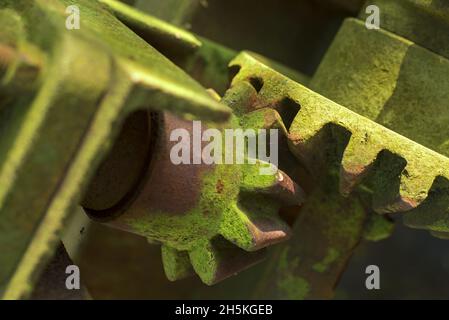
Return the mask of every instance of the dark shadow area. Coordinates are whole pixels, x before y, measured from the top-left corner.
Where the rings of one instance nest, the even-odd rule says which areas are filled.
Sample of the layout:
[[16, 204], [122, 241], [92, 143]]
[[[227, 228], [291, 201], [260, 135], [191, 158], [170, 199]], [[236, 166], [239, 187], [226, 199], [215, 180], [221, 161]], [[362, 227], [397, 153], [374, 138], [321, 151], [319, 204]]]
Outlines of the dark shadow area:
[[207, 0], [207, 6], [197, 9], [191, 20], [191, 30], [200, 35], [220, 43], [236, 50], [249, 50], [254, 51], [304, 73], [308, 75], [312, 75], [325, 53], [343, 20], [349, 13], [343, 9], [336, 6], [323, 5], [316, 1], [302, 0], [285, 0], [281, 1], [265, 0], [229, 0], [225, 1], [215, 0]]
[[[337, 288], [336, 299], [449, 299], [449, 283], [448, 279], [449, 267], [449, 241], [432, 237], [427, 231], [410, 229], [404, 226], [398, 220], [396, 230], [390, 238], [376, 243], [364, 241], [359, 245], [348, 265]], [[380, 290], [366, 290], [365, 281], [368, 275], [365, 274], [365, 268], [369, 265], [377, 265], [380, 269]]]

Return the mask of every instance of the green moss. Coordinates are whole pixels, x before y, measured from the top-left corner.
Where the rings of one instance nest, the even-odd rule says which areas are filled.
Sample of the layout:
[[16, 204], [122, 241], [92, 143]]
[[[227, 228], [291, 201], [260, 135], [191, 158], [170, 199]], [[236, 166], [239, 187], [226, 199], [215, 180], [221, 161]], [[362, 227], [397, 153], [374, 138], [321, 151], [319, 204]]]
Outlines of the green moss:
[[288, 299], [299, 300], [304, 300], [307, 296], [310, 290], [308, 282], [303, 278], [291, 275], [292, 274], [288, 274], [278, 281], [278, 287]]
[[234, 210], [225, 211], [223, 215], [223, 221], [221, 225], [220, 233], [227, 239], [242, 248], [249, 250], [253, 247], [253, 238], [248, 228], [249, 219], [240, 209], [235, 203]]
[[316, 272], [322, 273], [326, 272], [329, 268], [331, 264], [335, 262], [340, 256], [340, 252], [334, 248], [330, 247], [327, 252], [326, 256], [323, 259], [323, 260], [317, 263], [312, 266], [313, 270], [318, 271]]
[[190, 259], [195, 270], [195, 271], [200, 277], [203, 282], [209, 285], [213, 283], [216, 275], [217, 270], [219, 265], [220, 259], [213, 247], [213, 244], [209, 241], [202, 240], [189, 252]]
[[[203, 241], [203, 239], [210, 239], [219, 233], [223, 221], [239, 220], [235, 215], [234, 204], [239, 192], [239, 183], [241, 174], [232, 167], [233, 166], [215, 166], [213, 170], [203, 176], [200, 198], [196, 207], [181, 215], [175, 215], [163, 212], [150, 212], [145, 218], [133, 219], [128, 220], [129, 225], [134, 229], [136, 233], [143, 235], [151, 239], [163, 242], [170, 246], [179, 250], [189, 250], [193, 248], [198, 241]], [[222, 188], [219, 192], [216, 187], [219, 180], [222, 184]], [[240, 237], [240, 232], [235, 235]]]
[[277, 281], [277, 288], [282, 298], [292, 299], [297, 300], [302, 300], [306, 298], [310, 291], [310, 287], [308, 282], [303, 278], [295, 275], [295, 270], [298, 266], [299, 260], [297, 257], [293, 259], [288, 259], [288, 254], [289, 248], [285, 247], [280, 253], [277, 271], [278, 276]]
[[201, 42], [201, 47], [192, 54], [187, 57], [181, 64], [184, 70], [190, 74], [194, 78], [207, 88], [213, 88], [221, 95], [225, 93], [229, 83], [229, 75], [228, 64], [237, 53], [227, 48], [209, 40], [208, 39], [200, 38]]
[[394, 222], [383, 216], [375, 214], [371, 214], [369, 217], [367, 222], [365, 226], [363, 235], [364, 239], [371, 241], [378, 241], [383, 240], [389, 237], [392, 233], [394, 229]]
[[179, 251], [170, 247], [163, 245], [161, 249], [164, 271], [168, 279], [171, 281], [182, 279], [188, 276], [192, 273], [192, 266], [191, 266], [188, 254], [186, 251]]

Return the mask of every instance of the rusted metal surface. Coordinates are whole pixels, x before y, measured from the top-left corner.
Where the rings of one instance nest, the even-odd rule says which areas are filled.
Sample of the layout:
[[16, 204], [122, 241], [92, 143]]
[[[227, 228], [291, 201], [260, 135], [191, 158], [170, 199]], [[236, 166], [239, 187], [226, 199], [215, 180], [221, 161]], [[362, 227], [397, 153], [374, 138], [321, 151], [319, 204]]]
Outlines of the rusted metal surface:
[[144, 109], [131, 114], [125, 121], [115, 141], [113, 146], [105, 160], [101, 163], [94, 176], [90, 182], [83, 200], [81, 204], [85, 207], [99, 212], [114, 207], [123, 206], [128, 200], [139, 186], [140, 182], [140, 177], [146, 173], [146, 167], [150, 159], [152, 152], [158, 152], [153, 150], [154, 140], [150, 118], [152, 114]]

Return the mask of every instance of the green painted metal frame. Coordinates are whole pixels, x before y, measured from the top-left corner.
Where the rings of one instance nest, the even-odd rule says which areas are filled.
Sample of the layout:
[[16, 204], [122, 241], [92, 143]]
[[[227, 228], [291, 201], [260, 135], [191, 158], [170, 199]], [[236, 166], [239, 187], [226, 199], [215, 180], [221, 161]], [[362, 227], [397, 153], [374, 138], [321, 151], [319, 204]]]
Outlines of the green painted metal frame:
[[[7, 63], [2, 94], [2, 129], [3, 133], [0, 178], [2, 187], [0, 193], [0, 214], [1, 252], [0, 286], [4, 299], [20, 298], [27, 295], [47, 258], [51, 255], [66, 216], [78, 203], [84, 186], [110, 145], [121, 123], [131, 111], [141, 108], [169, 111], [187, 118], [200, 117], [206, 120], [224, 121], [230, 116], [229, 109], [217, 102], [195, 81], [126, 27], [99, 3], [92, 1], [2, 1], [0, 9], [5, 27], [18, 31], [11, 40], [11, 33], [2, 33], [8, 47], [19, 53]], [[33, 53], [31, 61], [39, 60], [36, 83], [27, 95], [19, 96], [14, 85], [15, 76], [30, 75], [20, 70], [33, 70], [37, 68], [25, 68], [36, 63], [29, 63], [28, 50]], [[83, 16], [81, 30], [69, 30], [65, 29], [66, 7], [74, 3], [79, 6]]]

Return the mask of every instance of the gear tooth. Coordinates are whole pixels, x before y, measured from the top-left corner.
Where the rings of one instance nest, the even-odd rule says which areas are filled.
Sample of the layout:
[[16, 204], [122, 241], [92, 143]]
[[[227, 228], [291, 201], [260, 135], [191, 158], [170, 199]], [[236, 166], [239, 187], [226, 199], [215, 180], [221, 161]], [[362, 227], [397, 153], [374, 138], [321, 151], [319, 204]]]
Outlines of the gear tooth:
[[344, 196], [348, 196], [359, 183], [366, 177], [376, 160], [377, 156], [381, 151], [381, 148], [369, 142], [369, 136], [362, 134], [352, 134], [349, 142], [343, 154], [340, 169], [340, 193]]
[[403, 217], [403, 223], [409, 227], [421, 229], [426, 229], [440, 233], [449, 233], [449, 179], [438, 175], [435, 179], [426, 199], [416, 208], [405, 213]]
[[[275, 205], [271, 202], [264, 203], [263, 199], [254, 198], [252, 204], [253, 208], [246, 210], [246, 213], [236, 206], [232, 217], [223, 224], [219, 234], [242, 249], [248, 251], [255, 251], [268, 246], [288, 239], [291, 235], [291, 229], [284, 221], [277, 216], [278, 205]], [[257, 212], [259, 204], [264, 210], [268, 209], [268, 212]], [[268, 208], [271, 204], [272, 208]]]
[[[273, 175], [260, 175], [258, 165], [253, 165], [249, 170], [245, 170], [244, 179], [241, 188], [240, 187], [241, 192], [249, 192], [255, 194], [260, 194], [281, 202], [286, 206], [301, 205], [304, 201], [305, 196], [303, 190], [286, 174], [283, 171], [279, 170]], [[251, 171], [256, 169], [256, 172]]]
[[194, 275], [194, 271], [190, 262], [188, 253], [185, 251], [180, 251], [166, 245], [162, 245], [161, 248], [162, 260], [165, 274], [170, 281], [174, 281], [186, 278], [190, 276]]
[[256, 215], [248, 220], [247, 227], [251, 234], [253, 240], [253, 244], [249, 251], [259, 250], [268, 246], [287, 240], [291, 235], [291, 230], [289, 226], [277, 216], [256, 216]]
[[393, 220], [386, 216], [379, 215], [371, 211], [370, 213], [364, 227], [363, 238], [366, 240], [375, 242], [386, 239], [391, 236], [394, 230], [395, 224]]
[[261, 128], [268, 129], [279, 129], [284, 136], [288, 136], [288, 129], [285, 125], [278, 111], [278, 110], [273, 109], [269, 108], [266, 108], [264, 114], [264, 123], [261, 127]]
[[388, 150], [383, 150], [377, 155], [375, 168], [368, 178], [368, 185], [372, 190], [372, 207], [375, 212], [380, 213], [387, 213], [387, 211], [382, 211], [381, 208], [386, 208], [388, 204], [393, 203], [399, 195], [401, 173], [404, 169], [406, 165], [405, 159], [399, 155], [393, 153]]
[[410, 160], [401, 175], [401, 185], [400, 192], [401, 198], [410, 203], [414, 204], [413, 208], [419, 205], [426, 199], [435, 179], [435, 173], [431, 173], [425, 168], [412, 165]]
[[443, 240], [449, 240], [449, 233], [447, 232], [430, 231], [430, 233], [433, 237]]
[[431, 189], [435, 177], [433, 174], [429, 174], [423, 167], [419, 168], [411, 162], [409, 162], [401, 173], [400, 178], [398, 194], [393, 198], [391, 198], [386, 202], [376, 206], [375, 211], [379, 213], [399, 212], [403, 212], [411, 210], [417, 207], [427, 198], [429, 190]]
[[240, 185], [240, 190], [244, 192], [252, 192], [255, 190], [260, 190], [269, 188], [276, 184], [276, 179], [275, 174], [269, 175], [264, 175], [260, 174], [261, 167], [267, 166], [270, 164], [264, 161], [258, 160], [253, 164], [244, 165], [243, 178]]
[[264, 108], [254, 110], [243, 116], [243, 124], [247, 118], [250, 125], [251, 123], [251, 128], [266, 129], [279, 129], [283, 135], [287, 135], [288, 133], [287, 128], [286, 128], [278, 111], [270, 107]]
[[221, 237], [219, 237], [214, 239], [201, 241], [189, 252], [190, 260], [195, 271], [204, 283], [208, 285], [212, 285], [229, 277], [234, 275], [243, 270], [263, 260], [265, 256], [265, 251], [260, 250], [260, 251], [249, 253], [233, 245]]
[[217, 282], [217, 275], [219, 267], [219, 256], [220, 254], [212, 244], [211, 241], [203, 240], [198, 243], [189, 253], [190, 260], [192, 264], [193, 268], [202, 281], [207, 285], [211, 285]]
[[313, 171], [320, 170], [320, 164], [322, 164], [323, 148], [326, 144], [326, 138], [330, 135], [329, 125], [332, 121], [323, 114], [316, 113], [314, 108], [305, 108], [300, 110], [295, 118], [293, 123], [290, 128], [289, 139], [290, 150], [309, 170]]
[[291, 205], [301, 205], [304, 201], [305, 196], [303, 190], [286, 174], [282, 171], [278, 170], [277, 174], [276, 172], [275, 182], [273, 186], [265, 190], [261, 190], [261, 194], [266, 194], [279, 200], [286, 206]]
[[254, 247], [255, 240], [252, 233], [249, 228], [250, 223], [249, 219], [245, 213], [239, 208], [235, 204], [228, 212], [224, 214], [224, 218], [220, 228], [220, 233], [224, 238], [233, 243], [244, 250], [248, 251], [252, 251]]
[[296, 145], [307, 145], [313, 137], [315, 137], [327, 124], [331, 123], [332, 118], [325, 116], [327, 115], [319, 114], [319, 110], [313, 108], [301, 109], [298, 113], [293, 123], [300, 124], [308, 123], [305, 125], [296, 125], [290, 128], [291, 134], [295, 139]]

